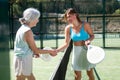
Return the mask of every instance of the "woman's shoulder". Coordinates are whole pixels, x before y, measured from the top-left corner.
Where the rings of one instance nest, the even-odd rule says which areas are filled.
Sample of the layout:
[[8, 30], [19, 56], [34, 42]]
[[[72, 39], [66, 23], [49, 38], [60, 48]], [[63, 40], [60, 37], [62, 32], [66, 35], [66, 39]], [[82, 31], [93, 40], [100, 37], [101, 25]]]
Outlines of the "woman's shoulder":
[[89, 22], [82, 22], [82, 23], [84, 27], [85, 28], [91, 27], [90, 26]]
[[65, 27], [65, 31], [69, 32], [70, 30], [71, 27], [72, 29], [72, 24], [70, 24]]
[[74, 25], [70, 24], [65, 27], [68, 28], [68, 29], [72, 27]]
[[85, 31], [92, 29], [91, 28], [91, 26], [89, 22], [84, 22], [84, 27]]
[[89, 22], [84, 22], [86, 21], [82, 22], [83, 25], [84, 23], [84, 26], [90, 25]]

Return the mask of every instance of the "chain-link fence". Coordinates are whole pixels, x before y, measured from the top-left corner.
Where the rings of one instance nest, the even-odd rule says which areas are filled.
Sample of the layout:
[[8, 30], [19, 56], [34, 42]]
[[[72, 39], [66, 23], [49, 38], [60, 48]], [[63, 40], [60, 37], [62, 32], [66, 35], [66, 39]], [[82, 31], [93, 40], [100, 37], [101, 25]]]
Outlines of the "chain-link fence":
[[[14, 39], [16, 32], [20, 26], [20, 23], [18, 22], [18, 18], [22, 17], [22, 13], [26, 8], [31, 7], [38, 8], [36, 9], [40, 10], [41, 14], [40, 20], [38, 24], [35, 28], [32, 29], [36, 40], [39, 41], [39, 47], [42, 48], [45, 46], [45, 42], [44, 41], [49, 39], [54, 45], [51, 47], [58, 47], [58, 39], [63, 38], [65, 37], [61, 35], [65, 34], [64, 33], [64, 29], [66, 25], [66, 23], [65, 23], [60, 20], [66, 9], [72, 7], [76, 9], [80, 15], [81, 20], [90, 22], [92, 27], [95, 34], [95, 37], [101, 40], [100, 46], [105, 47], [119, 47], [120, 44], [118, 43], [114, 45], [112, 43], [118, 42], [120, 39], [120, 24], [119, 22], [120, 18], [119, 12], [120, 5], [119, 1], [113, 0], [74, 0], [51, 0], [38, 2], [32, 1], [28, 1], [18, 0], [18, 2], [10, 3], [10, 9], [9, 13], [10, 17], [9, 19], [10, 31], [10, 48], [13, 48], [14, 46]], [[108, 15], [109, 13], [109, 17]]]

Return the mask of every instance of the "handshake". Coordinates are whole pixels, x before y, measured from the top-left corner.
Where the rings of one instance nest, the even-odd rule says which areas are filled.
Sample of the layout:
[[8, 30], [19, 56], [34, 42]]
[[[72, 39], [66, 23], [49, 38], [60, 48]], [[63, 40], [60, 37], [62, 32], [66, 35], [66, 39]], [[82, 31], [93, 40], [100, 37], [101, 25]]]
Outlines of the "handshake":
[[46, 53], [34, 54], [35, 59], [36, 58], [40, 57], [40, 58], [45, 61], [49, 61], [53, 58], [52, 57], [57, 55], [58, 51], [55, 49], [53, 49], [49, 47], [46, 47], [42, 49], [44, 50], [48, 50], [48, 53]]

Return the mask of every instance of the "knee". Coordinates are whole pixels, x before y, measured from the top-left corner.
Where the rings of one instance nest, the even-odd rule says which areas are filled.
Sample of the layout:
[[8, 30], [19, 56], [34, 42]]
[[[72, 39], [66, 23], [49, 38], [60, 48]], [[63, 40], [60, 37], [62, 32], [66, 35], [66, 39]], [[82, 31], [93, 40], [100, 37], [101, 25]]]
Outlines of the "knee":
[[86, 74], [89, 76], [89, 77], [93, 75], [90, 71], [89, 73]]
[[95, 80], [93, 72], [87, 72], [87, 74], [89, 78], [89, 80]]
[[89, 77], [94, 76], [92, 69], [91, 71], [87, 71], [87, 74]]
[[81, 78], [81, 75], [80, 74], [76, 74], [75, 77], [77, 78]]
[[23, 75], [18, 75], [20, 76], [16, 76], [16, 80], [25, 80], [25, 76]]
[[30, 80], [35, 80], [35, 78], [33, 74], [29, 75], [31, 76], [27, 76], [27, 79]]
[[77, 80], [81, 79], [81, 73], [80, 72], [76, 72], [75, 75], [75, 79]]

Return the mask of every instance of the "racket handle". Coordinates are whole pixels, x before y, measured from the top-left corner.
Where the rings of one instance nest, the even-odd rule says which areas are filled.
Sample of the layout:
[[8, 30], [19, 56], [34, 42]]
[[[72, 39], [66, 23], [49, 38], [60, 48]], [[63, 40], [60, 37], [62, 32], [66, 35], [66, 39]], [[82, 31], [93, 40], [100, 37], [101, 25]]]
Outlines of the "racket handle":
[[93, 46], [89, 44], [88, 46], [88, 50], [90, 50], [92, 47]]

